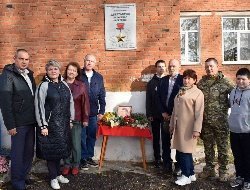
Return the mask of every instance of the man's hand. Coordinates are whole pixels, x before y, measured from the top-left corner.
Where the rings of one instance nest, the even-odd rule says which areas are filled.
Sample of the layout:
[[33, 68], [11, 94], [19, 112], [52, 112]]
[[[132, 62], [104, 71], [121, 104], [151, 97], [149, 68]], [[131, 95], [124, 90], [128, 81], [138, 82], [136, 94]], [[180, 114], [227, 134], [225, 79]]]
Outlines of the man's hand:
[[104, 117], [103, 116], [102, 114], [98, 114], [97, 116], [98, 120], [100, 120]]
[[169, 121], [171, 117], [172, 116], [169, 116], [165, 111], [163, 114], [162, 112], [162, 117], [163, 117], [165, 121]]
[[47, 136], [48, 134], [48, 129], [46, 128], [47, 129], [42, 129], [41, 132], [42, 135]]
[[14, 129], [8, 130], [8, 134], [12, 136], [16, 135], [17, 131], [16, 132], [16, 128], [12, 128]]
[[88, 126], [88, 122], [83, 122], [82, 125], [83, 123], [83, 127], [87, 127]]
[[200, 135], [200, 133], [196, 131], [193, 131], [192, 137], [194, 138], [192, 139], [195, 139], [199, 137]]

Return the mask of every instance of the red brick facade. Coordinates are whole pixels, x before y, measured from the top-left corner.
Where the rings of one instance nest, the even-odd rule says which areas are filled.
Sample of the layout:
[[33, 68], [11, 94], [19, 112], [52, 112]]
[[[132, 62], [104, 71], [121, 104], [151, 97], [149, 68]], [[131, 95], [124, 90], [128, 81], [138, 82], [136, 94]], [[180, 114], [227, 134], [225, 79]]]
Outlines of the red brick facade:
[[[86, 0], [15, 0], [11, 1], [3, 0], [0, 4], [0, 70], [6, 64], [12, 62], [13, 52], [18, 48], [25, 48], [30, 52], [31, 58], [31, 67], [34, 71], [38, 79], [44, 72], [44, 66], [47, 60], [52, 58], [60, 61], [64, 66], [70, 61], [76, 61], [83, 65], [83, 58], [85, 54], [90, 53], [97, 55], [97, 70], [102, 73], [105, 79], [105, 86], [108, 91], [138, 91], [145, 90], [145, 83], [141, 82], [140, 78], [142, 74], [152, 73], [154, 68], [151, 66], [159, 59], [163, 59], [167, 61], [172, 58], [180, 59], [180, 15], [184, 12], [208, 12], [211, 14], [200, 14], [201, 64], [207, 57], [215, 57], [222, 63], [222, 48], [221, 15], [216, 13], [231, 11], [250, 11], [250, 1], [246, 0], [223, 0], [219, 1], [211, 0], [196, 1], [192, 0], [175, 0], [171, 1], [161, 0], [138, 0], [132, 1], [96, 0], [94, 1]], [[104, 28], [104, 4], [110, 4], [113, 3], [136, 3], [137, 15], [137, 49], [130, 51], [105, 51]], [[236, 70], [240, 67], [244, 66], [250, 68], [250, 65], [220, 65], [223, 72], [233, 78]], [[200, 76], [204, 73], [204, 65], [199, 65], [193, 66], [183, 66], [182, 70], [189, 68], [194, 68]]]

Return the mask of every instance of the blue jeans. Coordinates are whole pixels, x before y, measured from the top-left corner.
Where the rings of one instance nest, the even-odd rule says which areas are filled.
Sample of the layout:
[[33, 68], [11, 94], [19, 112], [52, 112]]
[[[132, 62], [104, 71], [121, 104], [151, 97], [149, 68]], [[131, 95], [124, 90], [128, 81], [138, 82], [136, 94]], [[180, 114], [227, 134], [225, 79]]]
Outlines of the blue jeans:
[[194, 167], [192, 153], [184, 153], [176, 150], [178, 155], [178, 158], [180, 163], [180, 167], [183, 175], [186, 175], [184, 176], [188, 177], [192, 175], [194, 175]]
[[91, 158], [94, 156], [94, 148], [96, 140], [97, 124], [97, 116], [92, 116], [94, 117], [89, 117], [89, 122], [87, 127], [83, 127], [82, 129], [81, 144], [82, 151], [81, 156], [82, 159], [86, 159]]
[[11, 179], [12, 187], [15, 189], [25, 189], [25, 181], [30, 170], [32, 165], [32, 162], [34, 154], [34, 150], [35, 130], [35, 126], [33, 125], [30, 125], [26, 126], [21, 126], [16, 128], [17, 132], [17, 134], [13, 136], [11, 136]]

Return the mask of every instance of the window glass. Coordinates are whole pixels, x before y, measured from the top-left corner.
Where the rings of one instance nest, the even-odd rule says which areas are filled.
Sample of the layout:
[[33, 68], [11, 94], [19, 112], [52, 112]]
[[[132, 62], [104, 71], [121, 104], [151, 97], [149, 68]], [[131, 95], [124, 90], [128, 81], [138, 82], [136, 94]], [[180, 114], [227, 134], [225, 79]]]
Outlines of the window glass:
[[224, 18], [223, 21], [223, 29], [226, 30], [244, 30], [245, 28], [245, 22], [244, 20], [246, 19], [242, 18]]
[[181, 60], [182, 62], [185, 61], [185, 34], [181, 34]]
[[196, 18], [181, 18], [180, 24], [181, 32], [181, 37], [180, 41], [181, 45], [181, 63], [184, 64], [195, 64], [199, 63], [200, 59], [199, 34], [199, 20], [196, 16]]
[[224, 53], [223, 51], [224, 63], [228, 62], [228, 63], [232, 62], [238, 64], [250, 64], [250, 17], [226, 17], [224, 18], [223, 19], [223, 32], [222, 30], [223, 36], [223, 45]]
[[181, 22], [181, 27], [182, 31], [197, 30], [198, 30], [198, 19], [196, 18], [194, 19], [182, 19]]
[[199, 46], [198, 39], [199, 41], [198, 37], [198, 33], [196, 32], [192, 32], [188, 33], [188, 50], [189, 48], [188, 57], [188, 61], [193, 62], [197, 62], [200, 60], [198, 60], [199, 58], [198, 51]]
[[240, 60], [250, 60], [250, 33], [241, 33], [240, 36]]
[[227, 61], [237, 61], [237, 33], [235, 32], [224, 32], [224, 60]]

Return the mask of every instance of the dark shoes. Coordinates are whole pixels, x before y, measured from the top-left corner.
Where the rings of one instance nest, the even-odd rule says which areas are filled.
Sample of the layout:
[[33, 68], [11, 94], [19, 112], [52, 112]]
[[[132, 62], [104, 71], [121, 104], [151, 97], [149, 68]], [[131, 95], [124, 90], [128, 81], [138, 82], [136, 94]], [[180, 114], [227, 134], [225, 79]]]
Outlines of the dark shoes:
[[233, 188], [240, 187], [238, 186], [243, 186], [244, 180], [244, 179], [240, 177], [236, 177], [233, 181], [230, 182], [230, 186]]
[[161, 161], [159, 160], [155, 160], [154, 165], [155, 168], [160, 168], [161, 164]]
[[250, 190], [250, 182], [244, 182], [244, 187], [243, 185], [242, 190]]
[[169, 165], [163, 164], [163, 168], [164, 172], [168, 173], [172, 173], [173, 172], [172, 165]]
[[[25, 182], [25, 187], [26, 188], [20, 190], [23, 190], [31, 189], [30, 188], [30, 186], [35, 184], [35, 181], [32, 179], [26, 179]], [[19, 188], [17, 188], [13, 187], [10, 183], [10, 186], [7, 186], [6, 189], [9, 190], [19, 190], [21, 189]]]
[[86, 161], [89, 166], [94, 167], [98, 167], [98, 165], [92, 158], [88, 158]]
[[91, 158], [87, 158], [89, 159], [84, 160], [86, 159], [81, 159], [81, 166], [80, 166], [82, 170], [87, 170], [90, 168], [88, 166], [94, 167], [98, 167], [98, 164]]
[[81, 159], [80, 169], [86, 171], [89, 169], [87, 162], [85, 159]]
[[26, 185], [34, 185], [35, 181], [32, 179], [26, 179], [25, 182]]

